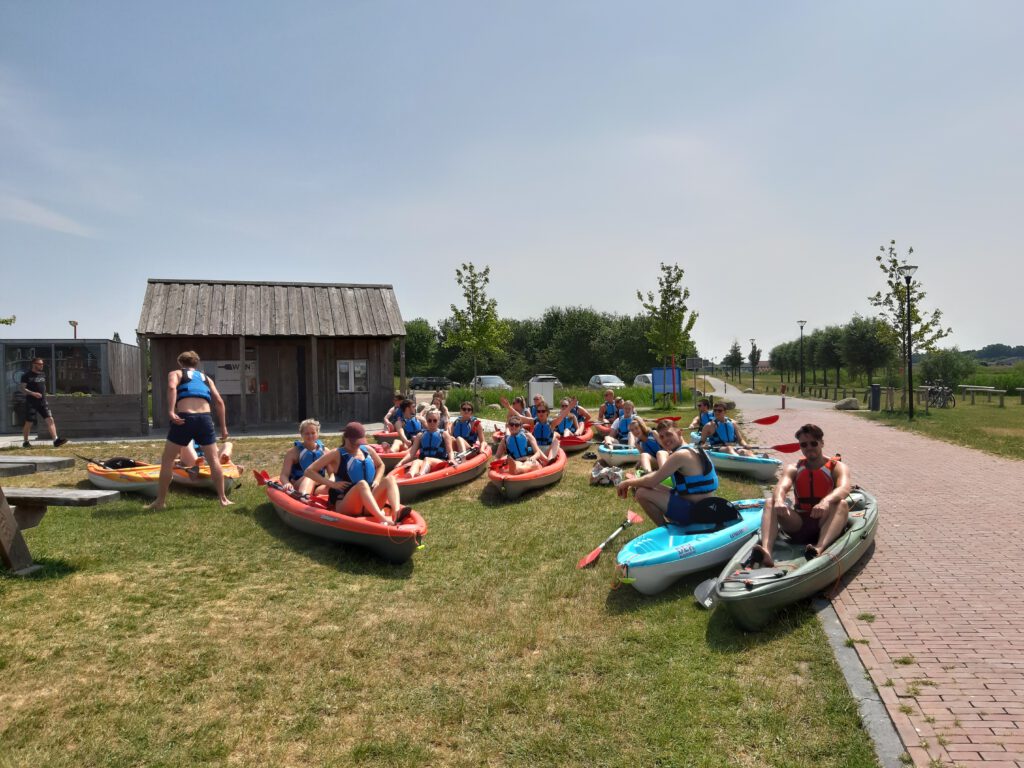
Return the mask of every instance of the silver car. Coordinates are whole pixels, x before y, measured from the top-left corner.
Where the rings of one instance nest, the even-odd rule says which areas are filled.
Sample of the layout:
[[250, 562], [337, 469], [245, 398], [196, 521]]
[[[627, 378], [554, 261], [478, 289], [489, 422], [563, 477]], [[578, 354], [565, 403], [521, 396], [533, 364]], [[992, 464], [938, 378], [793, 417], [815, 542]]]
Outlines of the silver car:
[[470, 386], [479, 389], [501, 389], [509, 391], [513, 389], [503, 378], [497, 375], [482, 375], [474, 378]]
[[587, 388], [601, 390], [608, 389], [616, 390], [615, 389], [625, 388], [626, 384], [617, 376], [609, 374], [599, 374], [593, 376], [588, 383]]

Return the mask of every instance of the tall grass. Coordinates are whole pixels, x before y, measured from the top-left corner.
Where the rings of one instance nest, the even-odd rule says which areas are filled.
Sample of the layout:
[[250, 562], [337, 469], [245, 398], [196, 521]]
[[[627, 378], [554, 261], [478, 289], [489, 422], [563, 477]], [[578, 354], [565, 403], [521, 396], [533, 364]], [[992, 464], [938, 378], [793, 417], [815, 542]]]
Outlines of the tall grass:
[[1011, 367], [993, 367], [979, 368], [965, 383], [980, 386], [988, 386], [1011, 391], [1015, 389], [1024, 387], [1024, 363], [1019, 363]]
[[[603, 390], [596, 390], [580, 387], [555, 388], [555, 401], [575, 396], [584, 408], [595, 408], [604, 402]], [[632, 401], [637, 407], [647, 407], [652, 405], [651, 387], [630, 386], [615, 391], [616, 395]], [[525, 395], [527, 389], [523, 386], [511, 392], [494, 389], [481, 389], [478, 393], [485, 406], [499, 403], [502, 396], [511, 400], [517, 394]], [[463, 401], [473, 401], [473, 389], [462, 387], [449, 390], [446, 403], [450, 411], [456, 409]], [[680, 403], [688, 403], [692, 401], [692, 393], [687, 390], [682, 393]]]

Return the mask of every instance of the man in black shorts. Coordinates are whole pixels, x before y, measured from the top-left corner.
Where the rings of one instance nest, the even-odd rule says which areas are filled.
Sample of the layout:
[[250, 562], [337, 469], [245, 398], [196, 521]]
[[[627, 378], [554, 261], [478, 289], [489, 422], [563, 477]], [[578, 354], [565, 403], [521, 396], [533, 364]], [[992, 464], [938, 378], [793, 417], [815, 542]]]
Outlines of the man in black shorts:
[[54, 420], [46, 399], [46, 375], [43, 371], [44, 361], [40, 358], [36, 358], [31, 362], [31, 370], [22, 375], [19, 388], [25, 399], [23, 433], [23, 448], [32, 448], [29, 438], [30, 429], [35, 420], [37, 414], [43, 418], [47, 426], [54, 446], [58, 447], [68, 442], [66, 438], [58, 437]]

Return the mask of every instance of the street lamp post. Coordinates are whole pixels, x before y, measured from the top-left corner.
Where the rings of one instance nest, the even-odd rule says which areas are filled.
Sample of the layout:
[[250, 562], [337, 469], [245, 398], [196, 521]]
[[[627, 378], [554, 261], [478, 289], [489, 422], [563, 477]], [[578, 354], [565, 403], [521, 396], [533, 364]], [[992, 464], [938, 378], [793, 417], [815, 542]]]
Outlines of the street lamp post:
[[905, 343], [907, 363], [908, 409], [909, 421], [914, 419], [914, 396], [912, 372], [912, 330], [911, 319], [912, 307], [911, 286], [912, 278], [918, 267], [914, 265], [903, 264], [899, 269], [905, 280], [907, 289], [906, 304], [906, 339]]
[[750, 340], [751, 346], [751, 355], [752, 377], [752, 389], [756, 389], [756, 364], [753, 359], [754, 357], [755, 339], [751, 338]]
[[800, 348], [799, 353], [800, 373], [799, 386], [801, 395], [803, 395], [804, 389], [804, 355], [803, 332], [804, 327], [807, 321], [805, 320], [797, 320], [800, 330]]
[[77, 333], [78, 321], [74, 320], [69, 320], [68, 323], [72, 326], [74, 334], [73, 338], [77, 340]]

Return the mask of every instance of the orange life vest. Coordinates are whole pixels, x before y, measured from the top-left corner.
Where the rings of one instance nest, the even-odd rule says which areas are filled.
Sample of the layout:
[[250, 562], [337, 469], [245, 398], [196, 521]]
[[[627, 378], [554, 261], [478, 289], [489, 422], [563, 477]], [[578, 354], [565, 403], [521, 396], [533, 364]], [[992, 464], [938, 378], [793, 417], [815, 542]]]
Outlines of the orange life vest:
[[806, 459], [799, 460], [797, 464], [797, 473], [795, 482], [796, 508], [801, 511], [811, 511], [817, 503], [835, 488], [835, 482], [833, 476], [833, 469], [842, 458], [838, 455], [827, 460], [823, 466], [815, 470], [809, 469], [806, 465]]

